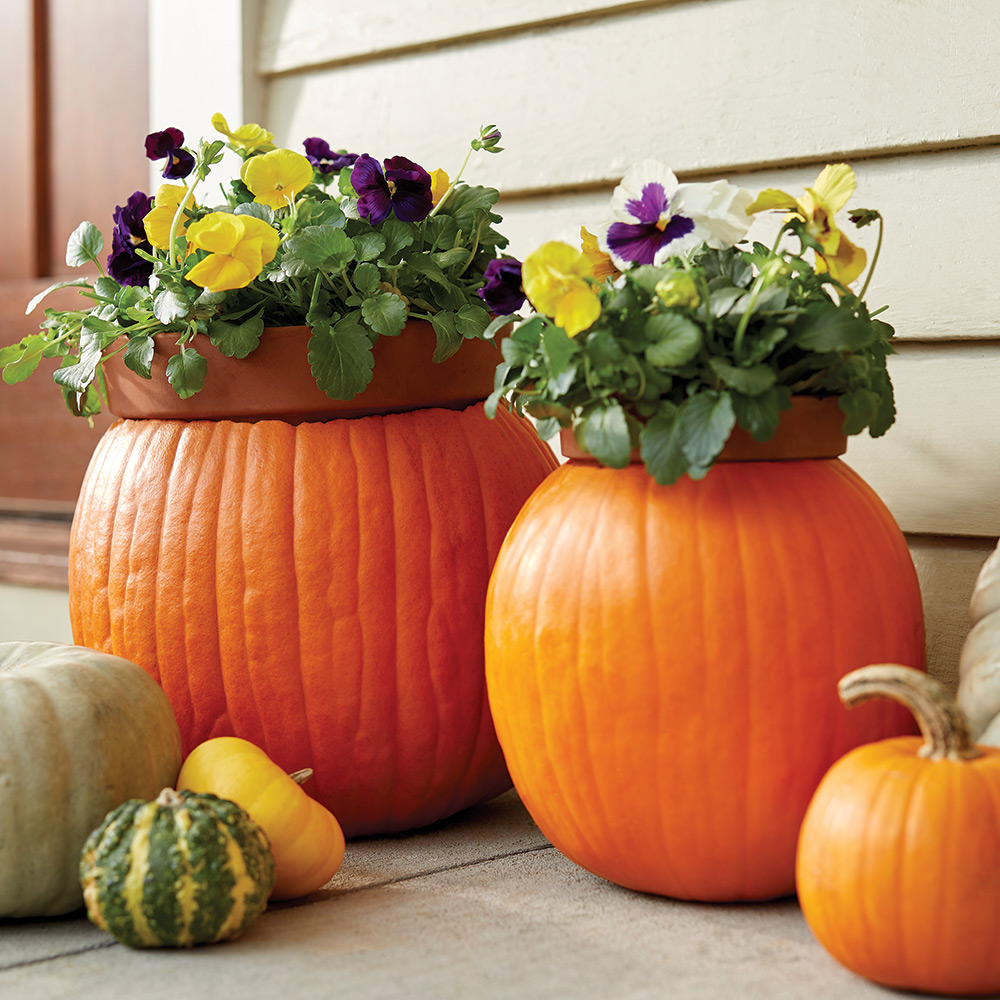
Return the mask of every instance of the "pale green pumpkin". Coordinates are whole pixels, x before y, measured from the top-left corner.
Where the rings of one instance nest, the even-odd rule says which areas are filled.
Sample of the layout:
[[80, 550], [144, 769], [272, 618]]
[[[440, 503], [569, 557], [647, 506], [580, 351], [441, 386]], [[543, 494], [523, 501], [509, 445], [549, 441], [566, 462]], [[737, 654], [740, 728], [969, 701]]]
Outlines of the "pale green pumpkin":
[[149, 798], [174, 781], [181, 765], [181, 740], [175, 717], [166, 695], [144, 670], [128, 660], [80, 647], [44, 642], [0, 642], [0, 917], [50, 916], [70, 912], [84, 904], [78, 874], [80, 853], [86, 838], [111, 810], [132, 797]]

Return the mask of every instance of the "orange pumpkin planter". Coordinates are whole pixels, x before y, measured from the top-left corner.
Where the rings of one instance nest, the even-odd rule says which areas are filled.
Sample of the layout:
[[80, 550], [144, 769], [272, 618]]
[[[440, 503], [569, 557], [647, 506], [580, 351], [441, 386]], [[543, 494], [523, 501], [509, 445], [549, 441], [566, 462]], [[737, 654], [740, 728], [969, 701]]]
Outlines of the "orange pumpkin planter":
[[854, 671], [841, 681], [841, 695], [849, 705], [874, 697], [890, 697], [906, 703], [918, 718], [924, 736], [889, 739], [857, 748], [837, 762], [823, 779], [803, 821], [797, 863], [798, 891], [803, 914], [821, 944], [850, 970], [889, 987], [942, 994], [977, 995], [1000, 993], [1000, 774], [1000, 749], [971, 744], [965, 717], [940, 682], [902, 666], [882, 664]]
[[[509, 781], [490, 721], [483, 672], [483, 609], [489, 573], [506, 531], [524, 500], [556, 463], [528, 425], [506, 412], [490, 422], [478, 404], [461, 409], [431, 408], [378, 416], [293, 423], [282, 420], [121, 420], [110, 429], [97, 448], [81, 492], [71, 541], [70, 600], [74, 634], [80, 644], [132, 658], [160, 682], [173, 704], [187, 751], [214, 736], [235, 735], [255, 743], [283, 770], [311, 767], [316, 772], [308, 791], [336, 815], [347, 835], [389, 832], [428, 824], [505, 789]], [[490, 390], [497, 352], [484, 343], [480, 397]], [[427, 370], [447, 381], [450, 361]]]
[[849, 669], [881, 658], [923, 663], [923, 611], [915, 572], [902, 533], [872, 490], [840, 460], [722, 461], [702, 480], [658, 486], [640, 463], [618, 471], [575, 457], [539, 486], [514, 523], [497, 560], [489, 591], [486, 624], [487, 683], [494, 721], [515, 786], [538, 825], [560, 851], [591, 872], [630, 888], [692, 900], [759, 900], [793, 893], [796, 838], [808, 801], [828, 766], [859, 743], [912, 729], [912, 721], [898, 705], [877, 704], [849, 715], [836, 698], [836, 681]]

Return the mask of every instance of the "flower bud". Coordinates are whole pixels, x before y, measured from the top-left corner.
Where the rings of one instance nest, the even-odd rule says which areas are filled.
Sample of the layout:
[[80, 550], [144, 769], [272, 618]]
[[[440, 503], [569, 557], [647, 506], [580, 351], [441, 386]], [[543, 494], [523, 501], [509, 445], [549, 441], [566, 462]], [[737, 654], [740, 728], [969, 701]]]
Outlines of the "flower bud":
[[667, 307], [675, 307], [696, 308], [701, 300], [695, 281], [688, 273], [681, 271], [673, 273], [657, 282], [654, 290], [661, 304]]

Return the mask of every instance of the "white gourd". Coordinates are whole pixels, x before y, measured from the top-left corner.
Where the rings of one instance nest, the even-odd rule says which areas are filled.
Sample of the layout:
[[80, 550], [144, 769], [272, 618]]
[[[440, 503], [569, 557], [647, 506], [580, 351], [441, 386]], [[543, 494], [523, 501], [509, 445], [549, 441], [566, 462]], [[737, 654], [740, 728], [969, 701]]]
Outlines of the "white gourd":
[[162, 689], [142, 668], [123, 658], [76, 646], [44, 642], [0, 642], [0, 918], [46, 916], [70, 912], [84, 904], [79, 879], [80, 854], [85, 840], [111, 810], [131, 798], [154, 799], [161, 789], [174, 783], [181, 764], [181, 736], [171, 705]]
[[959, 663], [959, 683], [956, 700], [968, 718], [972, 738], [977, 743], [1000, 747], [1000, 541], [997, 547], [984, 563], [974, 587], [970, 605], [970, 615], [972, 626], [963, 646]]

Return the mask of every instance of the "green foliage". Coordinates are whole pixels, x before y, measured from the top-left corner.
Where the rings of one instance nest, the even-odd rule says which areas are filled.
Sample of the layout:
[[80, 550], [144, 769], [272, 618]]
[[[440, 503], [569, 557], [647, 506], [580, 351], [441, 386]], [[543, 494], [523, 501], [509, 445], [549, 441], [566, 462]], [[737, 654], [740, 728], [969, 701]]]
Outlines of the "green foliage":
[[[30, 302], [30, 313], [51, 290], [75, 285], [85, 302], [76, 310], [47, 310], [40, 331], [0, 351], [3, 381], [13, 384], [32, 375], [43, 356], [64, 358], [55, 378], [71, 411], [88, 415], [99, 412], [103, 385], [101, 366], [111, 353], [121, 353], [124, 363], [140, 377], [152, 378], [153, 334], [176, 333], [176, 346], [167, 366], [167, 379], [181, 397], [191, 396], [203, 387], [208, 362], [198, 346], [203, 336], [228, 357], [244, 358], [257, 348], [265, 327], [306, 324], [313, 328], [308, 359], [320, 387], [334, 399], [350, 399], [362, 391], [372, 378], [372, 346], [379, 336], [399, 336], [409, 318], [431, 322], [437, 334], [436, 362], [453, 355], [466, 339], [493, 337], [497, 328], [479, 295], [486, 267], [508, 243], [495, 227], [502, 219], [493, 211], [500, 194], [495, 189], [461, 183], [462, 164], [455, 181], [428, 217], [415, 223], [397, 219], [393, 213], [375, 227], [359, 214], [349, 166], [334, 174], [316, 173], [292, 206], [275, 210], [259, 202], [241, 179], [222, 187], [225, 205], [208, 208], [189, 203], [182, 216], [187, 226], [217, 211], [259, 219], [279, 232], [279, 249], [257, 277], [242, 287], [213, 293], [193, 283], [185, 276], [208, 252], [190, 247], [182, 234], [174, 242], [174, 253], [136, 251], [153, 265], [153, 276], [144, 287], [123, 286], [108, 275], [58, 282]], [[103, 239], [96, 225], [84, 221], [68, 240], [66, 259], [70, 265], [103, 267]], [[200, 142], [189, 183], [203, 181], [222, 157], [226, 142]], [[496, 127], [485, 125], [468, 151], [500, 152]], [[263, 153], [236, 150], [246, 160]]]
[[[772, 437], [794, 394], [840, 397], [845, 433], [881, 435], [892, 425], [896, 411], [885, 359], [892, 352], [893, 327], [871, 316], [864, 302], [825, 273], [817, 273], [796, 254], [773, 252], [757, 244], [752, 249], [700, 250], [684, 258], [672, 258], [662, 266], [639, 266], [598, 286], [602, 314], [590, 328], [571, 338], [548, 318], [536, 314], [516, 327], [502, 345], [504, 361], [487, 408], [492, 413], [503, 397], [541, 421], [573, 428], [578, 442], [604, 464], [621, 468], [635, 447], [657, 482], [669, 485], [685, 474], [697, 479], [706, 474], [737, 424], [761, 442]], [[687, 305], [667, 304], [656, 289], [672, 294], [678, 287], [698, 289]]]

